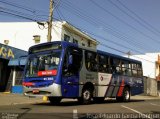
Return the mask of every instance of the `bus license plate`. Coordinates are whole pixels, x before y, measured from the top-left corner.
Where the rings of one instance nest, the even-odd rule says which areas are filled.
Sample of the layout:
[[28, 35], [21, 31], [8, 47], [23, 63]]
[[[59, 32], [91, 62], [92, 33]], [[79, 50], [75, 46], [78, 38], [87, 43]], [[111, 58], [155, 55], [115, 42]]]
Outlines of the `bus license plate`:
[[31, 92], [33, 92], [33, 94], [39, 94], [39, 89], [35, 89]]

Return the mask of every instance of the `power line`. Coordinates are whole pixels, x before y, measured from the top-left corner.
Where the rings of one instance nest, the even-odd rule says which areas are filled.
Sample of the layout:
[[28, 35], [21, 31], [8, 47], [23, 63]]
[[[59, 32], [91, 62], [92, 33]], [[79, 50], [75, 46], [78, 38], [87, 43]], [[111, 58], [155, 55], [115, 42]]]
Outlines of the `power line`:
[[[92, 32], [90, 32], [81, 28], [81, 30], [82, 30], [87, 33], [89, 33], [89, 34], [104, 40], [105, 41], [107, 41], [117, 45], [118, 46], [120, 46], [124, 48], [129, 49], [136, 52], [141, 53], [143, 53], [138, 51], [138, 50], [131, 49], [131, 48], [124, 45], [120, 44], [116, 42], [105, 38], [101, 36], [97, 35]], [[60, 18], [61, 19], [60, 15], [61, 16], [63, 16], [61, 12], [60, 14], [58, 8], [57, 10], [58, 14]], [[63, 18], [65, 19], [64, 16]], [[71, 24], [71, 23], [70, 22], [70, 24]], [[74, 24], [74, 26], [75, 26], [75, 25]]]
[[35, 18], [36, 16], [28, 14], [21, 12], [11, 9], [0, 7], [0, 10], [6, 13], [7, 14], [9, 14], [13, 16], [17, 16], [17, 17], [29, 20], [34, 21], [41, 21], [41, 20], [40, 16], [38, 19]]
[[[41, 10], [37, 10], [26, 6], [15, 3], [14, 3], [10, 1], [6, 1], [0, 0], [1, 3], [12, 6], [13, 7], [24, 10], [28, 12], [32, 13], [37, 16], [38, 14], [36, 13], [43, 13], [47, 14], [49, 13]], [[22, 12], [22, 11], [21, 10], [21, 12]]]
[[[73, 14], [77, 13], [75, 14], [79, 16], [82, 18], [83, 16], [83, 18], [88, 20], [88, 18], [90, 23], [91, 21], [93, 26], [97, 25], [98, 28], [99, 24], [103, 24], [101, 25], [105, 26], [105, 30], [107, 27], [107, 30], [111, 30], [109, 32], [112, 33], [111, 32], [115, 32], [113, 33], [112, 34], [113, 35], [114, 34], [115, 37], [115, 34], [114, 33], [118, 34], [119, 34], [119, 37], [122, 37], [123, 35], [123, 39], [120, 40], [124, 40], [126, 37], [126, 40], [125, 41], [129, 39], [129, 38], [125, 36], [128, 36], [124, 34], [126, 33], [120, 33], [120, 31], [115, 28], [114, 27], [114, 30], [112, 26], [108, 24], [104, 24], [104, 23], [100, 21], [101, 20], [94, 17], [92, 17], [88, 15], [84, 15], [85, 12], [82, 12], [82, 10], [77, 11], [79, 10], [75, 9], [79, 7], [76, 6], [76, 8], [74, 8], [71, 6], [71, 2], [70, 4], [68, 0], [65, 4], [65, 6], [69, 8], [67, 9], [73, 9], [69, 11], [73, 13]], [[135, 44], [135, 42], [133, 41], [128, 41], [130, 42], [126, 41], [130, 44], [131, 43]], [[145, 45], [142, 43], [141, 46], [142, 47]], [[67, 6], [66, 5], [69, 5], [69, 7]], [[138, 44], [135, 45], [138, 46]], [[132, 39], [134, 39], [133, 37]]]
[[37, 20], [23, 16], [17, 14], [11, 13], [6, 11], [0, 10], [1, 13], [3, 13], [7, 14], [21, 18], [26, 19], [28, 20], [37, 22]]
[[[127, 53], [118, 49], [112, 47], [104, 44], [105, 43], [101, 43], [101, 45], [113, 50], [119, 52], [120, 53], [127, 54]], [[98, 36], [93, 33], [87, 31], [87, 33], [91, 34], [92, 35], [100, 38], [101, 39], [105, 40], [106, 42], [106, 39], [100, 36]], [[134, 55], [132, 56], [140, 59], [142, 59], [149, 62], [153, 63], [155, 62], [150, 61], [140, 57]], [[115, 42], [111, 42], [117, 45], [123, 46], [124, 45], [116, 44]], [[80, 29], [82, 30], [86, 32], [84, 29]], [[137, 52], [141, 53], [142, 52], [136, 51]], [[131, 50], [133, 50], [132, 48]], [[75, 25], [74, 24], [74, 26], [75, 26]], [[108, 39], [107, 38], [107, 40], [108, 40]], [[126, 49], [126, 46], [125, 47]], [[129, 48], [128, 47], [128, 49], [129, 49]]]
[[95, 2], [96, 1], [90, 0], [94, 5], [101, 9], [115, 18], [119, 21], [120, 21], [124, 24], [135, 30], [135, 31], [140, 33], [140, 34], [144, 36], [150, 40], [151, 40], [157, 43], [160, 43], [160, 41], [155, 39], [148, 35], [139, 30], [126, 22], [121, 19], [115, 15], [113, 14], [109, 11]]
[[[153, 29], [147, 28], [149, 27], [143, 24], [144, 21], [141, 22], [131, 15], [126, 12], [126, 11], [122, 9], [112, 1], [110, 0], [107, 1], [109, 2], [122, 12], [135, 21], [140, 25], [142, 26], [149, 31], [156, 35], [160, 36], [159, 34], [156, 34], [158, 33], [152, 30]], [[138, 17], [138, 16], [137, 15], [137, 17]]]
[[[101, 24], [106, 27], [104, 27], [104, 30], [108, 32], [108, 31], [113, 35], [118, 38], [130, 44], [135, 46], [135, 47], [139, 46], [139, 48], [143, 47], [143, 49], [147, 48], [142, 46], [144, 46], [144, 44], [140, 44], [142, 45], [136, 43], [134, 40], [129, 41], [127, 40], [131, 38], [129, 38], [125, 36], [124, 37], [125, 33], [119, 33], [119, 31], [108, 27], [108, 23], [107, 26], [103, 22], [99, 22], [101, 21], [95, 18], [96, 17], [91, 17], [88, 15], [84, 15], [84, 12], [82, 13], [81, 14], [82, 10], [78, 10], [72, 7], [69, 7], [72, 5], [68, 3], [67, 5], [68, 0], [64, 5], [67, 6], [63, 8], [66, 9], [67, 7], [70, 11], [72, 13], [86, 21], [92, 25], [98, 27], [100, 23]], [[132, 39], [134, 39], [133, 37]], [[76, 7], [77, 9], [77, 6]]]
[[154, 30], [156, 32], [160, 34], [160, 31], [158, 30], [150, 24], [143, 19], [134, 12], [121, 2], [122, 1], [117, 0], [117, 3], [118, 1], [120, 5], [121, 5], [131, 13], [137, 17], [141, 22], [142, 20], [142, 23], [144, 23]]
[[0, 0], [0, 2], [8, 5], [22, 9], [30, 12], [35, 13], [35, 10], [31, 10], [31, 9], [26, 7], [25, 5], [25, 7], [14, 3], [13, 2], [9, 2], [2, 0]]
[[[4, 11], [1, 11], [1, 12], [12, 15], [18, 17], [26, 19], [33, 21], [37, 21], [37, 20], [27, 17], [19, 15], [12, 13]], [[107, 47], [113, 50], [115, 50], [122, 53], [126, 54], [126, 53], [122, 51], [115, 48], [113, 48], [109, 46], [106, 45]], [[22, 14], [24, 15], [23, 12]], [[104, 45], [103, 43], [102, 45]]]

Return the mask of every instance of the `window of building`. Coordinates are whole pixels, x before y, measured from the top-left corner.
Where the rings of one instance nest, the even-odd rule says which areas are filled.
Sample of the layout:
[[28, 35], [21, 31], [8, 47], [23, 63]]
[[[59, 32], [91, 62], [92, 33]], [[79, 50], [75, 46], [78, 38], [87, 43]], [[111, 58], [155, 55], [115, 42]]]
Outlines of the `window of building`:
[[82, 46], [85, 46], [84, 42], [83, 44], [82, 42]]
[[78, 40], [74, 39], [73, 38], [73, 43], [78, 44]]
[[88, 47], [91, 47], [91, 41], [88, 41]]
[[65, 34], [64, 35], [64, 41], [65, 41], [69, 42], [70, 40], [70, 36], [69, 36]]

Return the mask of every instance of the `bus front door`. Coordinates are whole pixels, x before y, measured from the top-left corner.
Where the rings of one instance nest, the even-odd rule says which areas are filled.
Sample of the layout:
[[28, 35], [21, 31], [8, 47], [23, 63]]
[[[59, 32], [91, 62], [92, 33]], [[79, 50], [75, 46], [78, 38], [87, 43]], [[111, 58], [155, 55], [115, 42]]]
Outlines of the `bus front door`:
[[77, 48], [70, 48], [67, 50], [67, 54], [66, 52], [63, 65], [62, 73], [63, 71], [62, 78], [62, 96], [67, 97], [78, 97], [79, 95], [79, 73], [82, 63], [82, 50]]
[[67, 97], [77, 97], [79, 92], [79, 87], [78, 83], [79, 77], [75, 75], [69, 75], [67, 76], [63, 76], [62, 81], [62, 96]]

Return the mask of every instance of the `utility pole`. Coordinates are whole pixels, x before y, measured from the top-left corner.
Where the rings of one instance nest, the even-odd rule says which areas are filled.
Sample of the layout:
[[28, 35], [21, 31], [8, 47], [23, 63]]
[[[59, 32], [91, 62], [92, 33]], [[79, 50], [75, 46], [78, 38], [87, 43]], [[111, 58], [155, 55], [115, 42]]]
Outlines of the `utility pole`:
[[128, 55], [128, 59], [129, 57], [130, 59], [131, 53], [129, 50], [126, 54]]
[[50, 4], [49, 13], [49, 18], [48, 25], [48, 29], [47, 42], [51, 42], [52, 36], [51, 37], [52, 27], [53, 15], [53, 11], [54, 7], [53, 9], [54, 0], [50, 0]]

